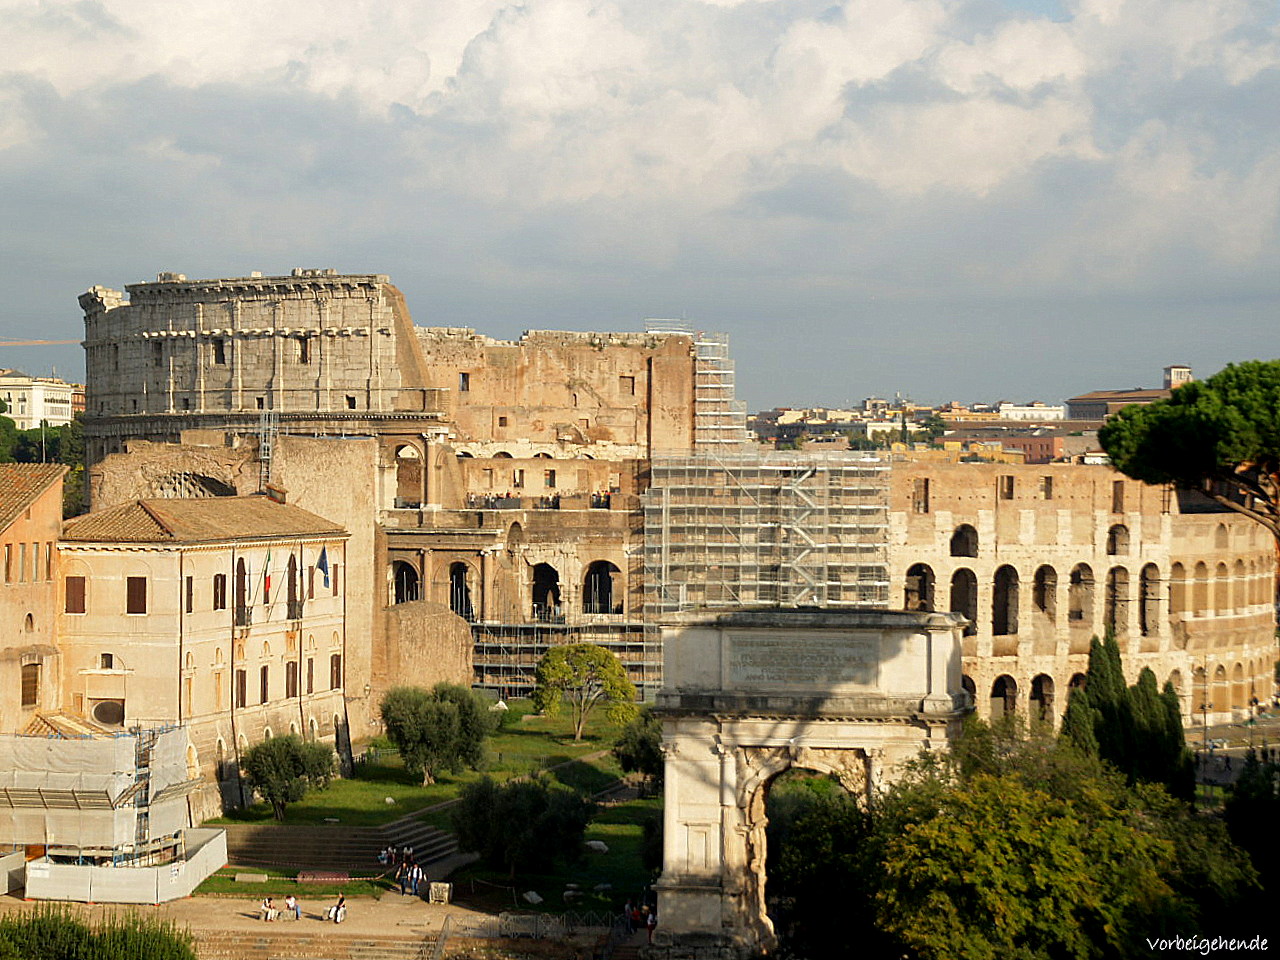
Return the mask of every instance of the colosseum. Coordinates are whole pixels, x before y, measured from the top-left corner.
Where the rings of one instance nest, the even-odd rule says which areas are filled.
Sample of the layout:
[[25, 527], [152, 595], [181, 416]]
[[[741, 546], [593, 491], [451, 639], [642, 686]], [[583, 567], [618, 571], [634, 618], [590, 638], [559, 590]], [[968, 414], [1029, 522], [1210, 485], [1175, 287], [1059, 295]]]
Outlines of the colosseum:
[[138, 497], [205, 496], [283, 487], [290, 501], [348, 530], [348, 632], [362, 640], [348, 653], [346, 690], [355, 736], [374, 730], [380, 691], [418, 675], [440, 638], [470, 631], [474, 683], [507, 695], [527, 690], [536, 660], [553, 644], [591, 640], [614, 650], [645, 694], [661, 684], [658, 622], [666, 613], [696, 605], [780, 605], [957, 610], [972, 622], [964, 642], [964, 673], [981, 715], [1017, 711], [1055, 719], [1083, 673], [1090, 637], [1111, 630], [1121, 640], [1131, 681], [1144, 665], [1179, 689], [1189, 721], [1226, 719], [1273, 692], [1275, 555], [1272, 541], [1251, 523], [1165, 489], [1146, 487], [1097, 465], [1010, 466], [869, 461], [865, 454], [777, 456], [748, 446], [725, 338], [664, 321], [630, 333], [533, 331], [508, 342], [461, 328], [415, 326], [400, 292], [382, 275], [298, 269], [291, 275], [190, 281], [175, 273], [118, 292], [97, 286], [84, 295], [88, 381], [86, 431], [93, 510]]

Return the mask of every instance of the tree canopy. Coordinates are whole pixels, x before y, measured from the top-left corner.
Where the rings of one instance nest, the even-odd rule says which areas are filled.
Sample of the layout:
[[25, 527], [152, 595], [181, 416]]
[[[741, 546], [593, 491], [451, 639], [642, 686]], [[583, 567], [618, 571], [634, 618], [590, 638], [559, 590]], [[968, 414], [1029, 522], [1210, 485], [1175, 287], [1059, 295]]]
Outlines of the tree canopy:
[[624, 723], [634, 715], [636, 691], [618, 658], [601, 646], [583, 643], [555, 646], [547, 652], [537, 666], [535, 677], [536, 686], [532, 699], [536, 709], [550, 715], [557, 713], [565, 700], [570, 704], [575, 740], [580, 740], [588, 717], [599, 706], [604, 705], [607, 716], [615, 722]]
[[250, 748], [241, 758], [241, 766], [248, 784], [271, 805], [276, 819], [282, 821], [287, 803], [300, 801], [310, 789], [325, 787], [333, 775], [335, 755], [331, 746], [318, 742], [305, 742], [295, 735], [269, 738]]
[[629, 721], [615, 741], [612, 752], [625, 773], [638, 772], [657, 784], [663, 782], [664, 758], [661, 751], [662, 729], [661, 721], [646, 707]]
[[1249, 361], [1230, 365], [1204, 381], [1194, 381], [1178, 387], [1169, 398], [1148, 405], [1124, 407], [1099, 430], [1098, 439], [1116, 468], [1128, 476], [1153, 484], [1167, 484], [1201, 493], [1226, 508], [1241, 513], [1264, 525], [1280, 542], [1280, 361]]
[[399, 752], [407, 771], [422, 775], [424, 785], [434, 782], [436, 775], [442, 771], [457, 772], [465, 767], [478, 768], [483, 761], [485, 740], [496, 723], [477, 696], [469, 688], [441, 682], [429, 691], [418, 687], [397, 687], [389, 691], [382, 700], [380, 711], [387, 735]]
[[557, 857], [575, 860], [580, 853], [586, 827], [594, 813], [594, 804], [571, 789], [555, 784], [546, 777], [512, 781], [499, 785], [487, 776], [464, 788], [451, 818], [460, 849], [475, 852], [491, 867], [506, 870], [513, 877], [520, 871], [533, 869]]

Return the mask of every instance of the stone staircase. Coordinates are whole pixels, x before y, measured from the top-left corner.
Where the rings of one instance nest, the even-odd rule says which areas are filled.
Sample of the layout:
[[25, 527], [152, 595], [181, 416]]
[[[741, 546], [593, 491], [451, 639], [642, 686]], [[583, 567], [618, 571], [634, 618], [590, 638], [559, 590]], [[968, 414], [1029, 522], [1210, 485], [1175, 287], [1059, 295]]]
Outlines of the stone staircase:
[[196, 945], [198, 960], [418, 960], [429, 955], [430, 946], [435, 943], [435, 935], [412, 938], [408, 937], [359, 935], [348, 937], [335, 934], [331, 924], [323, 932], [298, 934], [216, 930], [200, 930]]
[[265, 825], [226, 825], [228, 861], [234, 866], [340, 871], [352, 874], [379, 874], [390, 869], [378, 862], [378, 853], [390, 843], [399, 849], [407, 844], [413, 847], [415, 859], [425, 866], [457, 853], [457, 843], [452, 835], [407, 816], [379, 828], [371, 827]]

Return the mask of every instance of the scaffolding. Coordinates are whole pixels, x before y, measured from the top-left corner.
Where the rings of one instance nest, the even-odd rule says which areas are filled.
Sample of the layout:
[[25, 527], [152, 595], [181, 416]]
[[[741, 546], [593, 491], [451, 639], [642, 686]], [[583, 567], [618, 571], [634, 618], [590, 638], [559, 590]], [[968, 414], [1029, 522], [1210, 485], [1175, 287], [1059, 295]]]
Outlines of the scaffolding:
[[889, 588], [887, 567], [889, 464], [858, 454], [758, 454], [654, 458], [650, 488], [643, 496], [645, 619], [655, 620], [683, 610], [701, 607], [759, 606], [846, 608], [886, 608]]
[[500, 698], [531, 696], [535, 683], [534, 674], [539, 661], [554, 646], [578, 643], [588, 643], [603, 647], [616, 655], [644, 700], [652, 699], [661, 683], [661, 637], [656, 625], [629, 619], [602, 618], [595, 621], [571, 624], [538, 622], [524, 623], [473, 623], [473, 686], [493, 691]]
[[694, 422], [693, 446], [695, 451], [718, 453], [738, 451], [747, 441], [745, 404], [736, 401], [735, 366], [729, 355], [729, 342], [726, 334], [697, 331], [686, 321], [670, 319], [650, 319], [645, 322], [646, 332], [660, 334], [679, 334], [689, 336], [693, 342], [694, 376], [693, 410]]

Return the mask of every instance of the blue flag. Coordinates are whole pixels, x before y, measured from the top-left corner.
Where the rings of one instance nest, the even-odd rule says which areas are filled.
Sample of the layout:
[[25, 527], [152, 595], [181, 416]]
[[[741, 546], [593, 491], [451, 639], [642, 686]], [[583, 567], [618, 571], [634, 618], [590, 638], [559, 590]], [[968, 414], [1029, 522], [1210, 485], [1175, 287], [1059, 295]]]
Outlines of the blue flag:
[[316, 565], [323, 575], [325, 588], [330, 586], [329, 573], [329, 565], [327, 557], [327, 548], [322, 546], [322, 549]]

